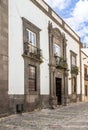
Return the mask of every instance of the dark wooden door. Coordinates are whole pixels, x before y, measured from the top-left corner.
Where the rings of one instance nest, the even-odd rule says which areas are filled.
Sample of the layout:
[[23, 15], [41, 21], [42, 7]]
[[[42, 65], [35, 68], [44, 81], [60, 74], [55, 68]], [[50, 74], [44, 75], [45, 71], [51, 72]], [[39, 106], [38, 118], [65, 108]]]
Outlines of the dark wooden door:
[[56, 78], [56, 93], [58, 104], [59, 105], [61, 105], [61, 78]]

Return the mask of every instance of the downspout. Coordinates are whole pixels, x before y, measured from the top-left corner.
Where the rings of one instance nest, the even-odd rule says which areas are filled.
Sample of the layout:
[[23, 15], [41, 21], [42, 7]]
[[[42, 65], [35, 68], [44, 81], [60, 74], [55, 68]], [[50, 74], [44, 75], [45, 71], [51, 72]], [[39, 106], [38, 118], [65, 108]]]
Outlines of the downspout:
[[80, 99], [81, 97], [80, 101], [82, 101], [82, 68], [81, 70], [82, 66], [82, 57], [81, 52], [82, 44], [80, 42], [80, 51], [79, 49], [80, 53]]

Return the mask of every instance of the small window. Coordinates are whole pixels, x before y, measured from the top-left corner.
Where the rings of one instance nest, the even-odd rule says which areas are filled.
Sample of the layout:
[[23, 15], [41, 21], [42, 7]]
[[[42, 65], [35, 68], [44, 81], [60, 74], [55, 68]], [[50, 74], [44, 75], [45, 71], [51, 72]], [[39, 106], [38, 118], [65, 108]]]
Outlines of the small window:
[[84, 69], [84, 76], [88, 76], [88, 68], [86, 66]]
[[76, 77], [73, 77], [72, 80], [72, 93], [76, 93]]
[[61, 54], [61, 49], [59, 45], [55, 44], [54, 45], [54, 54], [55, 56], [59, 56], [60, 58]]
[[76, 63], [76, 57], [74, 56], [72, 56], [72, 65], [74, 65], [75, 67]]
[[31, 65], [29, 65], [29, 91], [36, 91], [36, 67]]
[[87, 68], [84, 68], [84, 75], [87, 76]]
[[87, 96], [87, 85], [85, 85], [85, 96]]
[[34, 46], [36, 46], [36, 34], [28, 29], [26, 29], [27, 41]]

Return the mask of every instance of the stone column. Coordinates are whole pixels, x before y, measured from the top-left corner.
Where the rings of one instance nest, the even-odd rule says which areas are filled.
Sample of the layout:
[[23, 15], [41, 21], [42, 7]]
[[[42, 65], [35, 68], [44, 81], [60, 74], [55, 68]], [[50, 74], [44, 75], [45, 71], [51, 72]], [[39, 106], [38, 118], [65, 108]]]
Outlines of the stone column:
[[50, 67], [50, 94], [52, 98], [54, 95], [54, 69], [55, 71], [54, 67]]
[[0, 114], [7, 113], [8, 109], [8, 0], [0, 0]]
[[55, 108], [57, 105], [57, 98], [55, 92], [55, 85], [56, 87], [55, 82], [55, 68], [56, 67], [52, 66], [50, 68], [50, 102], [51, 108]]
[[65, 79], [64, 80], [65, 84], [64, 89], [64, 105], [67, 105], [68, 103], [68, 71], [66, 70], [64, 74], [65, 78], [64, 76]]
[[[66, 105], [67, 105], [67, 101], [68, 97], [67, 99], [68, 95], [68, 68], [66, 69], [64, 69], [64, 77], [63, 75], [64, 79], [64, 99], [63, 104]], [[61, 34], [63, 35], [63, 56], [66, 63], [67, 63], [67, 57], [66, 52], [67, 42], [66, 44], [67, 41], [65, 37], [65, 34]]]
[[57, 104], [57, 100], [55, 92], [55, 71], [56, 67], [55, 63], [55, 59], [53, 55], [53, 40], [52, 27], [52, 23], [49, 23], [48, 29], [49, 37], [49, 63], [50, 77], [50, 105], [53, 109]]

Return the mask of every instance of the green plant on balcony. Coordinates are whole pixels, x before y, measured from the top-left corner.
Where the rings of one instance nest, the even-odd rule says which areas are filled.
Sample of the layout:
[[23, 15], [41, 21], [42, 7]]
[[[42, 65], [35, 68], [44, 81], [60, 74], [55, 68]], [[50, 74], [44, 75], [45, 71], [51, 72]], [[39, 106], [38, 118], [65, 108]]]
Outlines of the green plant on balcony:
[[66, 61], [61, 57], [59, 57], [59, 61], [57, 63], [56, 61], [56, 66], [59, 68], [63, 69], [67, 69], [68, 66]]
[[76, 66], [72, 66], [71, 71], [71, 73], [78, 75], [79, 68]]

